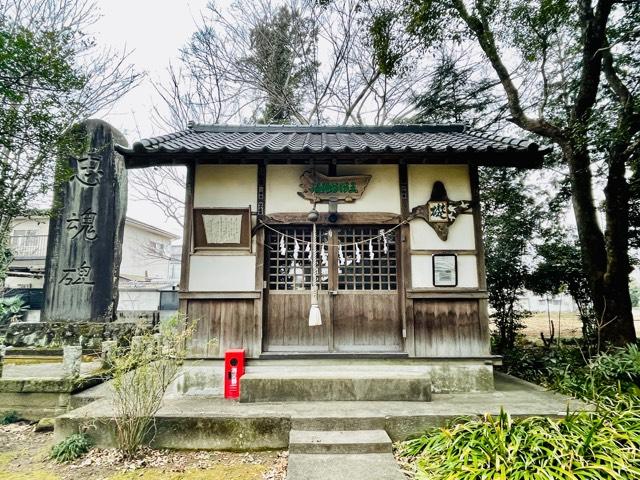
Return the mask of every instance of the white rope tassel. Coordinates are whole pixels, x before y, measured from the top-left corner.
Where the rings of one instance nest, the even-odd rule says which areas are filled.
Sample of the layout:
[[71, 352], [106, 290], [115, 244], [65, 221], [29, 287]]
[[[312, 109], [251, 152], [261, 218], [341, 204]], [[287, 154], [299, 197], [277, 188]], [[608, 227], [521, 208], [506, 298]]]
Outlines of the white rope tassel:
[[316, 226], [314, 222], [313, 227], [311, 247], [312, 267], [311, 305], [309, 315], [309, 326], [319, 326], [322, 324], [318, 298], [317, 275], [316, 246]]

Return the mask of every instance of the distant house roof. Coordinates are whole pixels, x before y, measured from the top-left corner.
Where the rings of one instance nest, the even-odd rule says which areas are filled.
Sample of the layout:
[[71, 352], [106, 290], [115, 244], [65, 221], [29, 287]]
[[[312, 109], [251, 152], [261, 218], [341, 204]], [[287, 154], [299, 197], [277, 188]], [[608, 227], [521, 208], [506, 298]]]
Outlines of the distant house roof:
[[437, 125], [351, 126], [307, 126], [273, 125], [232, 126], [228, 125], [192, 125], [186, 130], [135, 142], [131, 148], [120, 146], [115, 147], [125, 157], [128, 168], [173, 164], [184, 164], [194, 160], [224, 163], [253, 163], [257, 161], [280, 163], [307, 163], [311, 160], [335, 159], [349, 164], [355, 160], [365, 163], [397, 163], [402, 157], [409, 163], [465, 163], [473, 160], [481, 165], [539, 167], [548, 148], [540, 148], [536, 143], [526, 140], [488, 134], [468, 129], [460, 124]]
[[[167, 238], [167, 239], [174, 240], [180, 238], [180, 236], [168, 231], [129, 217], [125, 217], [125, 225], [134, 226]], [[24, 216], [15, 217], [13, 220], [13, 228], [20, 225], [20, 222], [33, 220], [39, 223], [49, 223], [50, 217], [46, 215], [35, 215], [26, 217]]]
[[166, 230], [162, 229], [141, 221], [134, 219], [130, 217], [126, 217], [125, 224], [129, 226], [134, 226], [155, 234], [165, 237], [168, 239], [173, 240], [180, 238], [180, 236]]

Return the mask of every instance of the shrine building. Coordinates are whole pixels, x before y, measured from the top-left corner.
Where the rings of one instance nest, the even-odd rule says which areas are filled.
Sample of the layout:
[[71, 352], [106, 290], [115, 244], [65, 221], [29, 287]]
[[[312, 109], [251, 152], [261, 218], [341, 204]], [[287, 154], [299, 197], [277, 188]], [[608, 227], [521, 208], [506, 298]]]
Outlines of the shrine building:
[[[498, 357], [491, 356], [487, 291], [479, 208], [478, 167], [539, 168], [547, 151], [528, 141], [480, 133], [455, 125], [347, 126], [247, 126], [191, 125], [186, 130], [136, 142], [131, 148], [116, 147], [130, 169], [183, 164], [187, 169], [186, 198], [179, 308], [197, 325], [190, 346], [191, 358], [221, 359], [227, 349], [244, 348], [249, 361], [269, 359], [283, 363], [305, 359], [353, 362], [363, 358], [397, 362], [401, 365], [422, 365], [431, 369], [434, 391], [480, 391], [493, 388], [492, 368]], [[316, 302], [320, 315], [310, 319], [311, 304]]]

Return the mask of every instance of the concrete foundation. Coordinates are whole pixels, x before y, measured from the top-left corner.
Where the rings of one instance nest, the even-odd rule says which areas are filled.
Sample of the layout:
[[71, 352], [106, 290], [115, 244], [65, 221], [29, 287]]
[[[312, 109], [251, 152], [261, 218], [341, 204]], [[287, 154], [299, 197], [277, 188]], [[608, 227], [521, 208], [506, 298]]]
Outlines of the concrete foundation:
[[[152, 443], [156, 448], [238, 450], [254, 450], [288, 448], [290, 430], [385, 430], [393, 442], [421, 436], [426, 428], [443, 425], [460, 416], [480, 416], [488, 413], [496, 415], [503, 408], [516, 418], [537, 415], [561, 418], [568, 411], [587, 408], [583, 403], [560, 395], [548, 392], [530, 384], [512, 381], [512, 377], [496, 375], [496, 390], [492, 392], [460, 394], [433, 394], [431, 402], [318, 401], [294, 402], [242, 403], [213, 396], [172, 393], [166, 396], [162, 408], [155, 417], [156, 434]], [[102, 399], [57, 417], [55, 423], [55, 440], [60, 440], [73, 433], [81, 431], [87, 432], [99, 447], [114, 447], [112, 408], [107, 389], [101, 385], [92, 390], [102, 390]], [[78, 396], [92, 395], [91, 389]], [[93, 392], [94, 399], [101, 395]]]
[[77, 393], [101, 383], [103, 379], [96, 371], [99, 364], [81, 364], [80, 377], [66, 378], [62, 363], [42, 363], [30, 365], [15, 365], [10, 363], [5, 365], [5, 375], [0, 380], [0, 411], [16, 411], [21, 418], [33, 421], [62, 414], [73, 408], [72, 403], [73, 394]]

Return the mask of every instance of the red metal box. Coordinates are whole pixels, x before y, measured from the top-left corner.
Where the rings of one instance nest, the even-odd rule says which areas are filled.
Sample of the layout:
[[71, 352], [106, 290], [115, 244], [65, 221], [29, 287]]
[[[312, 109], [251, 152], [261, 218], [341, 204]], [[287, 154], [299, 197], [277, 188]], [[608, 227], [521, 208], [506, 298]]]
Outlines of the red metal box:
[[224, 397], [236, 399], [239, 397], [240, 389], [240, 379], [245, 370], [245, 349], [233, 349], [225, 352], [224, 371]]

